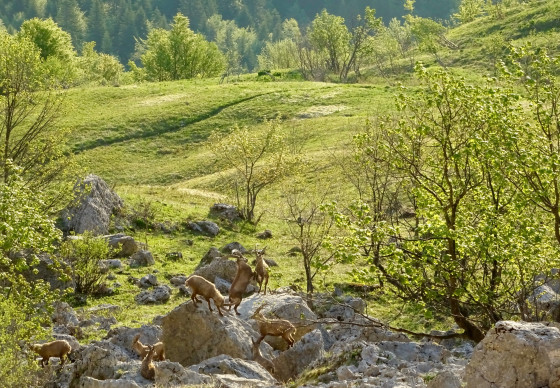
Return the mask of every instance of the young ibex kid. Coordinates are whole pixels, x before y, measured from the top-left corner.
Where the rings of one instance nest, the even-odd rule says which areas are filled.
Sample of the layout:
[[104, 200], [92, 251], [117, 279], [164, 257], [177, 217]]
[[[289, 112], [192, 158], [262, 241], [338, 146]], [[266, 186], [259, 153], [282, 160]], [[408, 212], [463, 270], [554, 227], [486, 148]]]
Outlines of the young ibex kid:
[[202, 302], [196, 298], [197, 294], [203, 296], [207, 302], [209, 310], [213, 311], [210, 304], [210, 299], [213, 299], [216, 306], [218, 310], [220, 316], [224, 316], [223, 315], [220, 308], [224, 306], [229, 306], [228, 304], [224, 304], [224, 298], [218, 289], [210, 282], [204, 278], [200, 276], [196, 275], [191, 275], [186, 281], [186, 285], [192, 289], [192, 293], [191, 297], [196, 307], [196, 304]]
[[280, 336], [288, 343], [288, 348], [292, 346], [295, 341], [293, 335], [295, 334], [296, 330], [295, 326], [289, 321], [281, 319], [268, 319], [259, 311], [266, 305], [262, 304], [251, 317], [253, 319], [257, 322], [260, 334], [261, 335], [257, 341], [258, 345], [267, 335], [276, 336]]
[[154, 380], [155, 378], [155, 366], [153, 362], [153, 356], [155, 352], [154, 346], [148, 345], [149, 350], [142, 362], [140, 372], [142, 376], [143, 377], [149, 380]]
[[231, 310], [231, 305], [234, 305], [234, 309], [237, 315], [241, 315], [236, 308], [241, 304], [243, 294], [245, 291], [247, 286], [251, 280], [253, 276], [253, 272], [251, 268], [247, 263], [247, 259], [237, 250], [233, 250], [231, 254], [237, 258], [237, 269], [235, 277], [229, 290], [229, 310]]
[[269, 276], [269, 268], [267, 264], [264, 260], [264, 256], [266, 252], [266, 247], [262, 249], [255, 249], [256, 257], [255, 279], [259, 285], [258, 293], [260, 294], [263, 281], [264, 281], [264, 294], [266, 294], [266, 290], [268, 282]]
[[[139, 340], [141, 334], [137, 334], [134, 338], [132, 344], [132, 349], [143, 359], [147, 354], [149, 350], [149, 345], [142, 344]], [[155, 353], [154, 360], [157, 361], [165, 361], [165, 350], [163, 342], [158, 342], [153, 345]]]

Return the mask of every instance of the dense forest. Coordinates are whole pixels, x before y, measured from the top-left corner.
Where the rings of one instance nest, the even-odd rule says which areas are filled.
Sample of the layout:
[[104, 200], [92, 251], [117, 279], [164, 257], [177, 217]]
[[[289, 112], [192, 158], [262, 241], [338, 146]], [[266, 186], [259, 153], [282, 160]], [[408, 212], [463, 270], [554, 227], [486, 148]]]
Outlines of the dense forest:
[[[349, 27], [354, 23], [356, 16], [362, 14], [367, 6], [376, 9], [376, 15], [387, 23], [393, 18], [402, 17], [405, 12], [403, 0], [328, 0], [324, 1], [296, 0], [246, 0], [240, 1], [226, 0], [31, 0], [5, 0], [0, 3], [0, 23], [11, 33], [19, 29], [24, 20], [35, 18], [51, 18], [65, 31], [70, 33], [75, 48], [80, 52], [84, 42], [94, 41], [98, 51], [116, 56], [125, 65], [134, 53], [136, 40], [145, 38], [150, 28], [167, 28], [176, 14], [180, 12], [189, 18], [191, 29], [209, 38], [214, 33], [207, 21], [214, 15], [221, 15], [222, 20], [233, 21], [238, 27], [248, 29], [255, 33], [258, 42], [274, 41], [280, 37], [283, 20], [294, 18], [303, 29], [325, 8], [331, 14], [343, 17]], [[414, 6], [416, 15], [446, 21], [458, 8], [459, 0], [418, 0]]]

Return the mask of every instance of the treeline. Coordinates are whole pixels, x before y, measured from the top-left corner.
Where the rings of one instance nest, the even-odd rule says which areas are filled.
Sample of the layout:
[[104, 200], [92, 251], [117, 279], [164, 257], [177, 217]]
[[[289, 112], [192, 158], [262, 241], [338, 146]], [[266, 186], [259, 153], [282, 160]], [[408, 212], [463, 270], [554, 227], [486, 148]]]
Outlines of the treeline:
[[[215, 33], [215, 25], [208, 21], [215, 15], [219, 15], [222, 20], [234, 23], [237, 27], [246, 29], [255, 35], [256, 45], [261, 46], [266, 42], [278, 40], [282, 33], [282, 23], [287, 19], [294, 19], [304, 29], [325, 8], [329, 13], [343, 17], [350, 29], [357, 15], [363, 13], [366, 6], [376, 9], [377, 15], [387, 23], [394, 17], [401, 17], [405, 13], [404, 0], [328, 0], [320, 1], [298, 0], [111, 0], [5, 0], [0, 3], [0, 21], [10, 33], [15, 33], [24, 21], [35, 17], [42, 18], [52, 18], [62, 29], [70, 34], [75, 48], [81, 50], [83, 42], [96, 41], [96, 48], [101, 52], [117, 56], [124, 65], [134, 56], [136, 38], [146, 38], [150, 28], [168, 28], [174, 17], [179, 12], [188, 17], [192, 31], [203, 35], [210, 41]], [[438, 19], [448, 19], [458, 8], [460, 0], [419, 0], [414, 4], [416, 15]]]

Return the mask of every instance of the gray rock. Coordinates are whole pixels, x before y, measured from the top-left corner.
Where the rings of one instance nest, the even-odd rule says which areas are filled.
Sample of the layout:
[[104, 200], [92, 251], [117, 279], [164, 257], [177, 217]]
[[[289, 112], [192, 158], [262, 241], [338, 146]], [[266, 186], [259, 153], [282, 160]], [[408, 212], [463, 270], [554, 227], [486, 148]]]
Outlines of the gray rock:
[[183, 258], [182, 252], [167, 252], [165, 256], [167, 260], [175, 261], [182, 260]]
[[136, 303], [141, 304], [153, 304], [164, 303], [168, 301], [171, 295], [171, 288], [165, 284], [160, 286], [156, 286], [153, 290], [149, 291], [150, 290], [145, 290], [136, 295], [135, 299]]
[[100, 261], [100, 265], [107, 267], [109, 269], [118, 269], [122, 268], [122, 261], [118, 259], [111, 259], [107, 260], [102, 260]]
[[198, 269], [209, 264], [215, 259], [217, 258], [221, 258], [222, 256], [221, 252], [215, 247], [211, 247], [207, 253], [206, 253], [197, 266], [196, 269]]
[[153, 274], [148, 274], [143, 277], [139, 279], [138, 284], [139, 287], [144, 288], [148, 288], [159, 285], [158, 284], [157, 277]]
[[151, 252], [146, 250], [139, 250], [131, 256], [130, 261], [130, 265], [135, 266], [150, 266], [155, 264], [155, 261]]
[[155, 382], [158, 387], [173, 387], [197, 385], [210, 384], [212, 381], [212, 377], [204, 375], [184, 367], [180, 364], [176, 362], [166, 361], [156, 363], [155, 376]]
[[226, 281], [226, 280], [216, 276], [214, 282], [214, 283], [216, 287], [223, 295], [227, 295], [231, 286], [231, 282]]
[[169, 279], [169, 282], [174, 286], [178, 287], [185, 284], [186, 280], [187, 280], [187, 276], [183, 275], [178, 275]]
[[324, 346], [322, 336], [319, 330], [314, 330], [301, 338], [294, 346], [283, 352], [279, 356], [274, 359], [275, 373], [276, 377], [281, 381], [287, 381], [295, 377], [311, 364], [324, 356]]
[[195, 232], [211, 237], [215, 237], [219, 234], [220, 229], [217, 224], [211, 221], [198, 221], [194, 222], [188, 222], [188, 228]]
[[87, 376], [81, 376], [78, 386], [80, 388], [141, 388], [136, 382], [132, 380], [118, 379], [114, 379], [100, 380]]
[[120, 233], [119, 234], [104, 236], [107, 240], [110, 247], [111, 247], [115, 250], [118, 257], [128, 257], [132, 255], [140, 249], [140, 245], [135, 241], [133, 237]]
[[205, 360], [198, 364], [188, 367], [193, 371], [209, 375], [221, 375], [225, 374], [232, 375], [246, 379], [257, 380], [262, 383], [266, 383], [270, 384], [277, 381], [259, 364], [253, 361], [246, 361], [223, 354]]
[[233, 222], [237, 221], [242, 219], [241, 214], [235, 206], [227, 204], [219, 203], [215, 203], [210, 209], [210, 215]]
[[195, 270], [194, 274], [203, 277], [214, 284], [215, 278], [219, 277], [229, 282], [232, 282], [235, 276], [237, 269], [236, 261], [225, 259], [220, 257], [215, 259], [207, 265], [199, 268]]
[[223, 253], [230, 254], [231, 254], [233, 250], [237, 250], [244, 254], [248, 252], [246, 248], [245, 248], [238, 242], [231, 242], [226, 245], [219, 250]]
[[257, 238], [262, 239], [268, 239], [272, 238], [272, 232], [270, 230], [266, 230], [262, 232], [258, 234], [257, 233]]
[[90, 231], [96, 234], [107, 234], [109, 227], [111, 215], [117, 212], [123, 206], [123, 202], [119, 196], [98, 176], [90, 174], [82, 181], [77, 182], [74, 188], [75, 196], [75, 202], [61, 213], [63, 231], [73, 231], [78, 234], [82, 234], [86, 231]]
[[462, 388], [462, 383], [460, 378], [450, 371], [444, 371], [437, 374], [435, 378], [428, 382], [428, 388]]
[[504, 321], [496, 322], [495, 328], [489, 330], [484, 339], [476, 346], [471, 359], [465, 369], [464, 379], [468, 388], [519, 388], [560, 387], [560, 358], [557, 353], [560, 348], [560, 331], [555, 327], [549, 327], [542, 323], [535, 323]]

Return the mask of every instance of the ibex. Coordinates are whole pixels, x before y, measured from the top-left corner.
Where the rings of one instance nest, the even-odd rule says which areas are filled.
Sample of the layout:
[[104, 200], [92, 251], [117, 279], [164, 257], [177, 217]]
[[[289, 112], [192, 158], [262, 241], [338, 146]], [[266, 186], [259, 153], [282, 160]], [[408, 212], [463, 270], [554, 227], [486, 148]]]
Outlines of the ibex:
[[241, 315], [237, 310], [237, 308], [240, 304], [242, 300], [242, 296], [246, 289], [253, 276], [253, 272], [251, 268], [247, 263], [247, 259], [237, 250], [232, 250], [232, 256], [236, 257], [237, 269], [235, 277], [229, 290], [229, 310], [231, 310], [231, 305], [234, 305], [234, 309], [237, 315]]
[[296, 331], [295, 327], [290, 321], [281, 319], [268, 319], [259, 311], [266, 305], [262, 304], [251, 317], [253, 319], [257, 321], [260, 334], [261, 335], [257, 341], [258, 345], [267, 335], [276, 336], [280, 336], [288, 343], [288, 348], [292, 346], [295, 341], [293, 336]]
[[155, 378], [155, 367], [153, 363], [153, 356], [155, 351], [154, 346], [148, 345], [149, 349], [147, 354], [143, 360], [141, 366], [140, 372], [142, 376], [143, 377], [149, 380], [154, 380]]
[[66, 362], [64, 356], [66, 356], [72, 351], [70, 344], [65, 340], [57, 340], [47, 343], [39, 344], [35, 344], [31, 345], [32, 350], [40, 355], [42, 358], [40, 362], [41, 366], [48, 365], [48, 362], [51, 357], [56, 357], [60, 358], [60, 365], [62, 365]]
[[264, 260], [264, 256], [266, 252], [266, 247], [260, 250], [258, 249], [255, 250], [256, 258], [255, 279], [259, 285], [258, 293], [260, 294], [263, 281], [264, 281], [264, 294], [266, 294], [266, 290], [268, 282], [269, 276], [269, 268], [267, 264]]
[[202, 302], [195, 297], [198, 295], [202, 295], [208, 303], [209, 310], [213, 311], [210, 304], [210, 299], [213, 299], [216, 306], [218, 310], [220, 316], [223, 316], [220, 307], [225, 306], [231, 306], [224, 303], [224, 298], [218, 289], [210, 282], [204, 278], [200, 276], [196, 275], [191, 275], [186, 281], [186, 285], [192, 289], [192, 293], [191, 297], [196, 307], [196, 304]]
[[[139, 340], [141, 334], [137, 334], [134, 338], [132, 344], [132, 349], [143, 359], [147, 354], [149, 350], [149, 345], [142, 344]], [[159, 361], [165, 361], [165, 351], [163, 342], [158, 342], [153, 345], [155, 352], [154, 360]]]
[[253, 360], [260, 364], [262, 366], [270, 373], [274, 376], [275, 369], [274, 365], [272, 361], [262, 356], [261, 352], [260, 351], [260, 342], [255, 342], [252, 337], [251, 339], [252, 343], [252, 350]]

